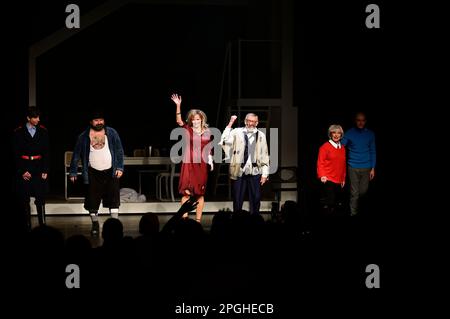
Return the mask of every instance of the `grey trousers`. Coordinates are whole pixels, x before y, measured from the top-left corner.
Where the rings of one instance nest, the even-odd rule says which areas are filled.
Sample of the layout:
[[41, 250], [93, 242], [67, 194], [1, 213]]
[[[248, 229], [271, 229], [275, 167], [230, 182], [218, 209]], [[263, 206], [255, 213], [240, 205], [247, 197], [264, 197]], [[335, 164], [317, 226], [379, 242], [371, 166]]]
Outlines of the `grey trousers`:
[[361, 199], [365, 196], [367, 192], [369, 187], [370, 175], [371, 168], [353, 168], [348, 165], [347, 172], [350, 182], [350, 207], [351, 215], [353, 216], [357, 214], [359, 209]]

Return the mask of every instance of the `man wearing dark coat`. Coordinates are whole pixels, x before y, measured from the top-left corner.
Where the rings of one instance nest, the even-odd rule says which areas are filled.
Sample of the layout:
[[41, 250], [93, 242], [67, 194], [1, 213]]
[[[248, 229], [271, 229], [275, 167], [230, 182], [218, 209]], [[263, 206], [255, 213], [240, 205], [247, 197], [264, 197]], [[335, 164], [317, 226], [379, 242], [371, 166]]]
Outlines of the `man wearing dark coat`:
[[45, 198], [48, 187], [49, 157], [49, 137], [47, 129], [43, 126], [39, 124], [40, 120], [40, 111], [35, 107], [29, 107], [27, 113], [27, 121], [24, 126], [20, 126], [14, 130], [13, 139], [13, 144], [14, 158], [16, 170], [15, 179], [16, 184], [15, 187], [17, 199], [21, 209], [24, 213], [25, 223], [27, 230], [31, 230], [30, 201], [30, 197], [34, 197], [39, 224], [42, 225], [46, 223], [45, 218]]

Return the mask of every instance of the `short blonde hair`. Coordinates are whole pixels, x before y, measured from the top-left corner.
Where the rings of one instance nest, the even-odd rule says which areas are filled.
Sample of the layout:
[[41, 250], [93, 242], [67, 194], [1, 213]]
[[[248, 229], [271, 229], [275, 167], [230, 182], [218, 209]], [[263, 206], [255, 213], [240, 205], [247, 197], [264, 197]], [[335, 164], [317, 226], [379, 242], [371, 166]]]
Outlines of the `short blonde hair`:
[[195, 115], [199, 115], [201, 119], [201, 124], [202, 128], [206, 130], [208, 127], [206, 114], [202, 111], [198, 109], [192, 109], [188, 112], [186, 121], [188, 125], [192, 127], [192, 120]]
[[332, 124], [334, 125], [330, 125], [330, 127], [328, 129], [328, 137], [331, 137], [331, 134], [335, 132], [340, 132], [341, 134], [341, 139], [344, 135], [344, 132], [342, 127], [340, 125]]

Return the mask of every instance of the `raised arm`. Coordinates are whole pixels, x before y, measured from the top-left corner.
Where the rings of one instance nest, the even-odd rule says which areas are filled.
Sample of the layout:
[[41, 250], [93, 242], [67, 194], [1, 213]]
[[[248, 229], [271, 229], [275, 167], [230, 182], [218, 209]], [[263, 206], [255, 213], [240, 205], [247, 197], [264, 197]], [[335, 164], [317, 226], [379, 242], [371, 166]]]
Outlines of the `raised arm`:
[[176, 121], [179, 126], [183, 126], [184, 124], [181, 114], [181, 107], [182, 97], [177, 94], [172, 94], [171, 99], [176, 105]]
[[222, 134], [220, 143], [221, 145], [232, 144], [232, 140], [231, 131], [232, 126], [237, 118], [237, 116], [236, 115], [232, 115], [228, 124]]
[[193, 210], [197, 207], [198, 203], [193, 197], [190, 197], [187, 201], [182, 204], [177, 213], [174, 214], [166, 223], [161, 231], [161, 234], [170, 234], [174, 229], [177, 222], [181, 219], [184, 214]]
[[237, 118], [237, 117], [236, 115], [232, 115], [230, 118], [230, 120], [227, 126], [225, 127], [230, 128], [231, 128]]
[[232, 134], [232, 126], [234, 123], [237, 117], [236, 115], [232, 115], [228, 124], [224, 130], [221, 136], [221, 139], [219, 143], [221, 146], [225, 154], [225, 161], [229, 160], [231, 157], [231, 152], [230, 154], [232, 143], [233, 145], [234, 134]]

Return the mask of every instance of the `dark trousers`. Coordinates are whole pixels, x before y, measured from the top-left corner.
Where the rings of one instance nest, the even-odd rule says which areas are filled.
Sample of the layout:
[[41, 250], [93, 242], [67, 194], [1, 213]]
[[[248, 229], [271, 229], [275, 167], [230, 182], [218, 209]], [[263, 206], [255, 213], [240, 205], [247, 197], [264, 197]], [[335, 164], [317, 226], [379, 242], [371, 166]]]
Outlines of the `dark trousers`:
[[34, 197], [39, 220], [39, 224], [45, 223], [45, 211], [44, 207], [46, 194], [48, 189], [48, 183], [46, 179], [42, 179], [42, 171], [38, 168], [31, 168], [28, 170], [31, 175], [31, 179], [27, 181], [19, 174], [16, 178], [16, 196], [18, 203], [18, 207], [21, 214], [21, 219], [26, 230], [31, 230], [31, 218], [30, 197]]
[[101, 202], [103, 199], [103, 207], [114, 208], [119, 208], [120, 204], [120, 188], [119, 179], [112, 176], [112, 169], [101, 171], [88, 167], [88, 173], [89, 183], [87, 186], [87, 192], [84, 204], [84, 208], [89, 211], [98, 211]]
[[29, 205], [31, 195], [35, 198], [35, 204], [40, 206], [41, 205], [45, 205], [45, 197], [48, 187], [47, 180], [41, 179], [42, 172], [29, 172], [33, 175], [30, 180], [24, 180], [21, 175], [17, 177], [17, 194], [21, 202]]
[[330, 181], [325, 182], [327, 183], [322, 184], [321, 195], [320, 201], [322, 209], [327, 213], [335, 212], [336, 208], [342, 206], [343, 198], [343, 189], [340, 184], [335, 183]]
[[233, 211], [238, 212], [242, 210], [244, 199], [247, 190], [248, 188], [250, 212], [252, 214], [258, 214], [260, 209], [261, 193], [260, 191], [261, 187], [260, 183], [261, 175], [244, 175], [233, 182]]
[[370, 174], [371, 168], [353, 168], [349, 166], [347, 170], [350, 182], [350, 207], [352, 216], [357, 214], [358, 212], [361, 200], [365, 197], [367, 192], [368, 192], [370, 179]]

